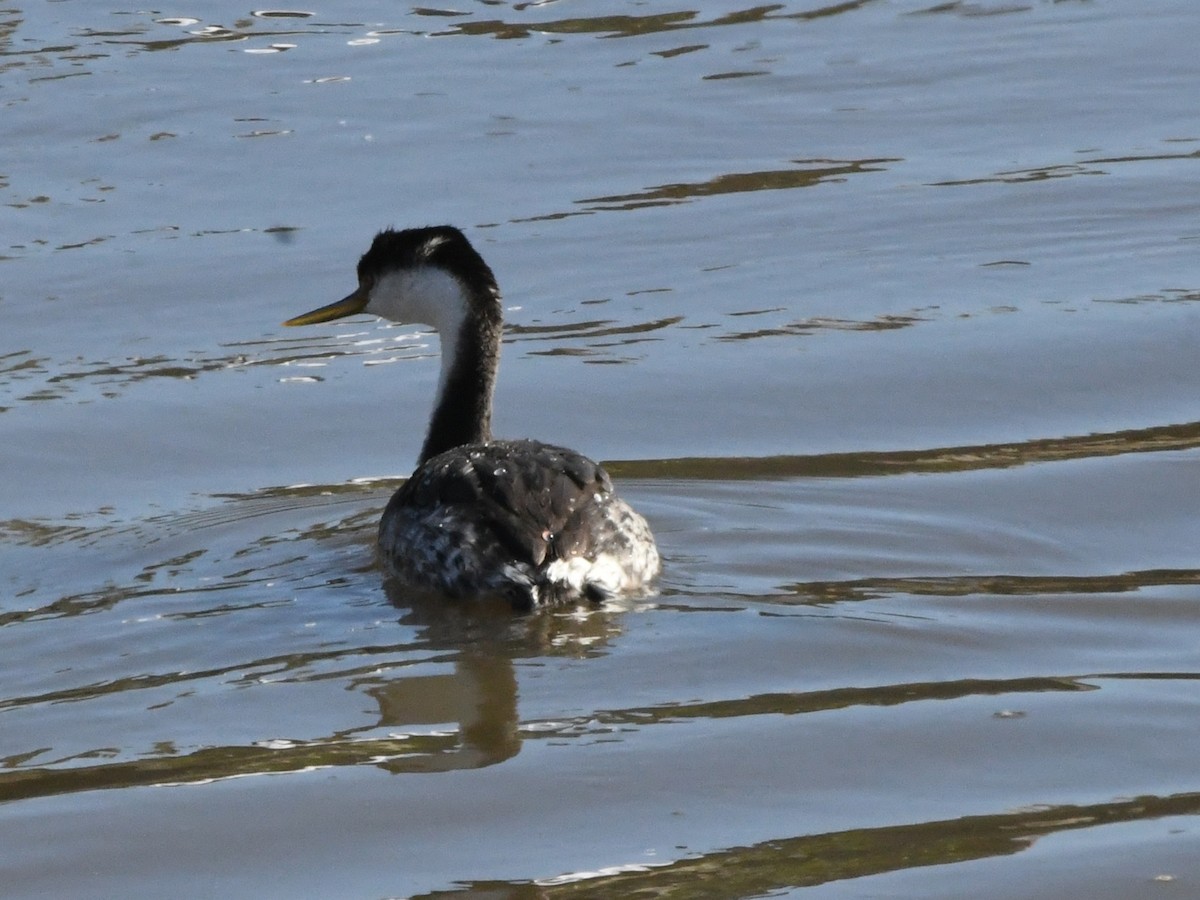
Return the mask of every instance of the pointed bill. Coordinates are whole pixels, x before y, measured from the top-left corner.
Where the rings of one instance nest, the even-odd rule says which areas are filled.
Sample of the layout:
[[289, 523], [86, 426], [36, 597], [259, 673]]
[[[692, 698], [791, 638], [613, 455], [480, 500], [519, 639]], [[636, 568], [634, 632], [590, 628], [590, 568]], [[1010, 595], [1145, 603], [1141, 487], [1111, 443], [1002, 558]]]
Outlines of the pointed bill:
[[320, 323], [356, 314], [364, 311], [368, 301], [367, 293], [361, 286], [343, 299], [282, 322], [283, 326], [299, 326]]

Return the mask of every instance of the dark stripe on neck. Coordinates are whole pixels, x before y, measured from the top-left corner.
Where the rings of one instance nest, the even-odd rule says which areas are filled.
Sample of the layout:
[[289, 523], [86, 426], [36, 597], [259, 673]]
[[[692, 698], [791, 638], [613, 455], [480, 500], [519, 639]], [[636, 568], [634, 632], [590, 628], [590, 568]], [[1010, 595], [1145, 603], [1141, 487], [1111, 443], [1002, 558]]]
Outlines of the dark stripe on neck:
[[[471, 311], [463, 325], [459, 336], [456, 355], [437, 399], [419, 461], [420, 465], [444, 451], [466, 444], [491, 440], [491, 420], [493, 391], [498, 360], [501, 327], [499, 303], [492, 296], [484, 303], [471, 302]], [[442, 341], [442, 353], [448, 352], [447, 341]]]

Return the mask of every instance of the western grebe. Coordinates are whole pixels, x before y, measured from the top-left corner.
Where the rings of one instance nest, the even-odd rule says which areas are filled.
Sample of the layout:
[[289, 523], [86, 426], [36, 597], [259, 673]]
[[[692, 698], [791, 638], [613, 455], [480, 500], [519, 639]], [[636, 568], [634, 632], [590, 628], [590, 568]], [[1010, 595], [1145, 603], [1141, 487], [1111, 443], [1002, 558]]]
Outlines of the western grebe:
[[401, 582], [453, 596], [500, 594], [520, 608], [576, 599], [598, 600], [645, 592], [660, 570], [660, 558], [648, 523], [616, 494], [604, 468], [575, 451], [530, 440], [492, 440], [492, 400], [502, 332], [501, 296], [491, 269], [459, 230], [450, 225], [380, 232], [357, 265], [358, 288], [342, 300], [288, 320], [288, 326], [318, 323], [364, 312], [400, 323], [429, 325], [439, 333], [442, 346], [441, 372], [434, 408], [416, 470], [390, 499], [380, 522], [378, 544], [384, 565]]

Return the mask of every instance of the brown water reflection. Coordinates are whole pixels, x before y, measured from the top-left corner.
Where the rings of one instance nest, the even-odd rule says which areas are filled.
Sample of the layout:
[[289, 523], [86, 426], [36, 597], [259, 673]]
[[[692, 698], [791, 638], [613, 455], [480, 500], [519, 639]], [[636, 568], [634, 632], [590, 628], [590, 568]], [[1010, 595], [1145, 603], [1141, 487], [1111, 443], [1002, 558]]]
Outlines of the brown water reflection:
[[[373, 42], [384, 35], [454, 36], [458, 35], [518, 39], [544, 34], [565, 35], [592, 35], [602, 38], [631, 38], [658, 33], [714, 27], [749, 25], [770, 20], [815, 20], [851, 11], [867, 5], [870, 0], [851, 0], [810, 10], [784, 12], [784, 4], [759, 5], [704, 19], [695, 10], [679, 10], [642, 16], [612, 15], [517, 22], [489, 19], [463, 21], [459, 18], [471, 14], [450, 10], [415, 8], [412, 15], [439, 20], [456, 18], [446, 29], [428, 30], [410, 27], [377, 28], [365, 22], [315, 20], [315, 13], [296, 10], [260, 10], [223, 22], [191, 17], [162, 17], [156, 12], [142, 13], [146, 19], [122, 28], [76, 28], [71, 35], [80, 42], [19, 51], [0, 50], [0, 56], [26, 57], [43, 66], [57, 54], [67, 62], [80, 60], [79, 48], [135, 47], [145, 52], [173, 51], [193, 45], [242, 42], [254, 39], [311, 39], [327, 34], [367, 34], [358, 41]], [[4, 46], [22, 23], [20, 18], [0, 22], [0, 47]], [[286, 44], [252, 50], [261, 53], [290, 48]], [[514, 12], [520, 13], [541, 4], [516, 4]], [[170, 29], [180, 36], [151, 36]], [[110, 54], [97, 52], [86, 58], [104, 58]], [[285, 20], [312, 20], [287, 23], [293, 27], [283, 27]], [[60, 77], [70, 77], [91, 72], [73, 72]], [[22, 65], [24, 61], [15, 61], [7, 65]]]
[[867, 579], [852, 581], [798, 583], [787, 587], [793, 594], [773, 598], [775, 602], [786, 603], [792, 602], [822, 604], [871, 599], [899, 594], [917, 596], [957, 597], [975, 595], [991, 595], [1035, 596], [1132, 592], [1151, 587], [1200, 585], [1200, 569], [1138, 571], [1102, 575], [1070, 576], [976, 575], [943, 577]]
[[786, 7], [782, 4], [758, 5], [709, 19], [697, 20], [700, 12], [685, 10], [641, 16], [618, 15], [541, 21], [534, 23], [511, 23], [500, 20], [475, 21], [455, 24], [453, 33], [494, 36], [503, 39], [526, 38], [539, 33], [562, 34], [597, 34], [603, 37], [622, 38], [680, 30], [729, 25], [742, 25], [772, 19], [812, 20], [851, 11], [866, 5], [871, 0], [851, 0], [797, 13], [780, 13]]
[[[189, 670], [127, 676], [31, 696], [8, 697], [0, 701], [0, 712], [56, 704], [94, 701], [124, 693], [218, 682], [247, 687], [261, 683], [311, 682], [334, 678], [345, 682], [346, 689], [370, 697], [378, 707], [377, 720], [317, 739], [261, 741], [251, 746], [208, 746], [184, 754], [169, 745], [144, 758], [94, 764], [93, 759], [121, 753], [103, 748], [33, 766], [27, 764], [50, 748], [0, 760], [0, 802], [84, 791], [151, 785], [194, 784], [229, 778], [351, 766], [374, 766], [393, 773], [446, 771], [495, 765], [519, 753], [521, 745], [514, 661], [525, 658], [583, 657], [597, 653], [620, 631], [616, 616], [600, 609], [558, 610], [531, 617], [514, 617], [508, 606], [483, 602], [447, 604], [443, 598], [416, 594], [385, 582], [388, 597], [402, 613], [400, 623], [415, 628], [414, 639], [400, 644], [339, 646]], [[63, 610], [61, 602], [36, 612], [40, 616], [94, 612], [133, 598], [137, 591], [113, 589], [86, 609]], [[529, 735], [564, 734], [562, 729], [533, 728]], [[30, 616], [10, 613], [0, 625], [14, 624]], [[228, 593], [232, 587], [227, 581], [206, 589]], [[205, 609], [203, 615], [231, 611], [222, 607]], [[452, 671], [423, 674], [432, 665]], [[415, 665], [422, 674], [403, 674]]]
[[643, 207], [689, 201], [693, 198], [771, 190], [783, 190], [808, 187], [857, 174], [885, 171], [888, 164], [902, 162], [899, 158], [882, 157], [856, 160], [797, 159], [792, 163], [805, 168], [722, 174], [703, 182], [665, 184], [634, 193], [586, 198], [575, 202], [595, 210], [629, 210]]
[[605, 464], [613, 475], [626, 478], [754, 479], [800, 477], [866, 477], [886, 475], [1002, 469], [1026, 464], [1189, 449], [1200, 446], [1200, 422], [1087, 435], [1030, 440], [1022, 442], [903, 451], [842, 453], [796, 456], [609, 461]]
[[1168, 153], [1099, 157], [1068, 164], [1053, 164], [1031, 168], [998, 172], [991, 176], [934, 182], [929, 186], [967, 186], [993, 183], [1016, 184], [1085, 175], [1109, 175], [1108, 171], [1097, 166], [1121, 163], [1141, 163], [1165, 161], [1200, 160], [1200, 150], [1189, 153]]
[[[252, 668], [256, 682], [273, 668], [272, 681], [310, 668], [319, 657], [340, 662], [347, 657], [379, 657], [387, 668], [368, 662], [357, 675], [343, 669], [319, 676], [346, 679], [348, 688], [373, 698], [380, 711], [376, 723], [342, 730], [321, 740], [269, 740], [253, 746], [207, 747], [188, 753], [93, 765], [17, 767], [20, 761], [6, 760], [9, 771], [0, 771], [0, 802], [89, 790], [201, 782], [248, 775], [276, 774], [322, 768], [370, 765], [395, 773], [444, 771], [493, 765], [518, 754], [523, 740], [562, 740], [683, 721], [815, 713], [856, 707], [877, 707], [984, 696], [1096, 690], [1087, 677], [970, 678], [940, 682], [887, 684], [872, 687], [761, 694], [725, 700], [603, 710], [543, 723], [520, 719], [514, 661], [523, 657], [595, 654], [618, 633], [617, 620], [601, 611], [567, 612], [515, 619], [507, 609], [422, 601], [400, 591], [391, 596], [405, 610], [404, 623], [421, 623], [422, 641], [417, 645], [357, 648], [321, 654], [295, 654], [227, 669], [139, 678], [46, 696], [7, 700], [3, 706], [91, 699], [108, 692], [187, 682]], [[453, 672], [397, 676], [402, 669], [391, 656], [420, 647], [420, 664], [453, 662]]]
[[[980, 698], [1012, 698], [976, 706], [979, 721], [993, 723], [997, 707], [1031, 709], [1030, 722], [1051, 720], [1050, 712], [1121, 698], [1121, 690], [1101, 691], [1101, 680], [1191, 684], [1196, 675], [1162, 670], [1091, 674], [1095, 669], [1039, 660], [1003, 678], [986, 648], [979, 666], [897, 674], [904, 639], [868, 663], [827, 678], [797, 661], [784, 682], [758, 678], [754, 665], [770, 668], [773, 648], [821, 653], [821, 626], [773, 644], [746, 645], [711, 624], [689, 637], [690, 624], [715, 613], [702, 592], [659, 598], [654, 613], [672, 620], [659, 634], [646, 634], [646, 619], [628, 610], [559, 610], [523, 618], [489, 605], [451, 605], [386, 586], [388, 627], [402, 626], [406, 639], [351, 637], [324, 622], [307, 645], [293, 635], [283, 651], [258, 656], [278, 631], [315, 612], [291, 604], [313, 587], [324, 605], [357, 621], [379, 613], [352, 606], [334, 587], [347, 582], [376, 597], [380, 580], [366, 560], [378, 510], [397, 479], [281, 488], [224, 496], [215, 508], [69, 533], [37, 528], [9, 534], [66, 547], [138, 531], [139, 570], [123, 584], [21, 610], [1, 624], [39, 626], [37, 616], [69, 643], [72, 628], [113, 627], [105, 612], [128, 603], [127, 616], [154, 615], [174, 631], [211, 616], [222, 635], [269, 626], [242, 646], [206, 648], [196, 669], [151, 667], [143, 659], [97, 666], [91, 678], [70, 670], [49, 680], [54, 689], [5, 698], [0, 714], [79, 716], [81, 731], [36, 742], [10, 737], [11, 753], [0, 761], [0, 801], [63, 802], [124, 804], [130, 787], [200, 785], [244, 777], [246, 790], [267, 784], [274, 790], [312, 782], [252, 777], [316, 772], [379, 780], [370, 790], [402, 806], [421, 773], [478, 772], [498, 781], [544, 760], [555, 774], [602, 757], [597, 747], [618, 745], [634, 755], [674, 739], [685, 756], [688, 735], [762, 734], [786, 717], [805, 739], [823, 734], [833, 711], [872, 715], [886, 708], [925, 726], [922, 710]], [[1193, 793], [916, 822], [917, 814], [891, 814], [888, 826], [832, 831], [827, 823], [773, 822], [739, 847], [731, 836], [707, 843], [690, 837], [660, 865], [635, 864], [605, 872], [575, 871], [553, 859], [523, 864], [530, 876], [568, 871], [544, 882], [462, 881], [463, 892], [499, 896], [739, 895], [1016, 853], [1042, 835], [1197, 811]], [[843, 477], [981, 468], [1195, 445], [1200, 427], [1194, 424], [1003, 446], [931, 450], [882, 465], [888, 454], [867, 455], [870, 466], [817, 457], [632, 462], [659, 492], [688, 493], [672, 479], [764, 480], [762, 502], [776, 502], [794, 487], [769, 482], [811, 469]], [[1196, 571], [1152, 570], [1120, 576], [982, 576], [854, 579], [793, 584], [794, 597], [807, 604], [871, 598], [980, 595], [957, 607], [955, 618], [969, 617], [993, 595], [1104, 591], [1197, 584]], [[344, 696], [301, 712], [292, 728], [260, 727], [243, 736], [230, 711], [192, 747], [185, 725], [203, 708], [205, 695], [268, 713], [272, 685], [294, 685], [300, 697], [316, 697], [322, 685]], [[646, 663], [645, 645], [662, 641], [690, 648], [697, 633], [738, 664], [719, 684], [693, 687], [660, 662]], [[744, 611], [762, 624], [758, 637], [791, 626], [777, 596], [758, 593], [718, 614], [733, 620]], [[531, 678], [562, 660], [585, 660], [560, 696]], [[579, 688], [613, 665], [629, 665], [624, 696]], [[665, 678], [671, 689], [637, 695], [627, 681]], [[683, 554], [703, 527], [697, 519], [671, 540]], [[454, 877], [495, 871], [466, 861]], [[256, 622], [246, 614], [273, 604], [285, 607]], [[965, 812], [1005, 808], [988, 796]], [[137, 725], [128, 734], [103, 725], [107, 718]], [[826, 647], [831, 656], [856, 653], [852, 645]], [[175, 708], [158, 719], [151, 709], [173, 701]], [[238, 525], [229, 545], [212, 537]], [[653, 789], [653, 781], [634, 779], [632, 789]], [[265, 588], [268, 575], [282, 582], [281, 590]], [[756, 487], [734, 483], [743, 498]], [[327, 551], [350, 547], [350, 559]], [[865, 636], [874, 626], [842, 632]], [[823, 622], [850, 621], [844, 612]]]
[[691, 898], [764, 896], [783, 889], [813, 886], [833, 881], [1014, 854], [1026, 850], [1039, 838], [1058, 833], [1175, 816], [1200, 815], [1200, 793], [1189, 792], [1165, 796], [1144, 796], [1086, 805], [1062, 804], [1031, 810], [769, 840], [747, 847], [736, 847], [655, 866], [639, 866], [614, 874], [588, 873], [537, 883], [465, 882], [466, 891], [436, 892], [419, 895], [425, 898], [481, 896], [519, 900], [576, 896], [594, 898], [662, 897]]
[[1098, 689], [1081, 678], [1026, 677], [1011, 679], [963, 679], [955, 681], [895, 684], [864, 688], [839, 688], [825, 691], [763, 694], [733, 699], [698, 703], [675, 703], [659, 707], [608, 711], [599, 719], [603, 722], [637, 724], [676, 722], [692, 719], [715, 719], [764, 715], [792, 715], [867, 706], [894, 706], [906, 703], [1025, 693], [1090, 691]]

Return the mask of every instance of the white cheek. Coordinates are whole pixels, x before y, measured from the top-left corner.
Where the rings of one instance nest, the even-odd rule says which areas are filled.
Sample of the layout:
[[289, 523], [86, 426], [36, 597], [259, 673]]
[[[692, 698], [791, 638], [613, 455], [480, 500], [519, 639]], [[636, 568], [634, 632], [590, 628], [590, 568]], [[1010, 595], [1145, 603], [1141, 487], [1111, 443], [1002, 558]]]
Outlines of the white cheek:
[[438, 267], [423, 266], [418, 268], [395, 271], [385, 274], [375, 284], [366, 307], [367, 312], [401, 324], [419, 324], [433, 327], [444, 335], [456, 333], [465, 313], [466, 299], [461, 283], [453, 276]]

